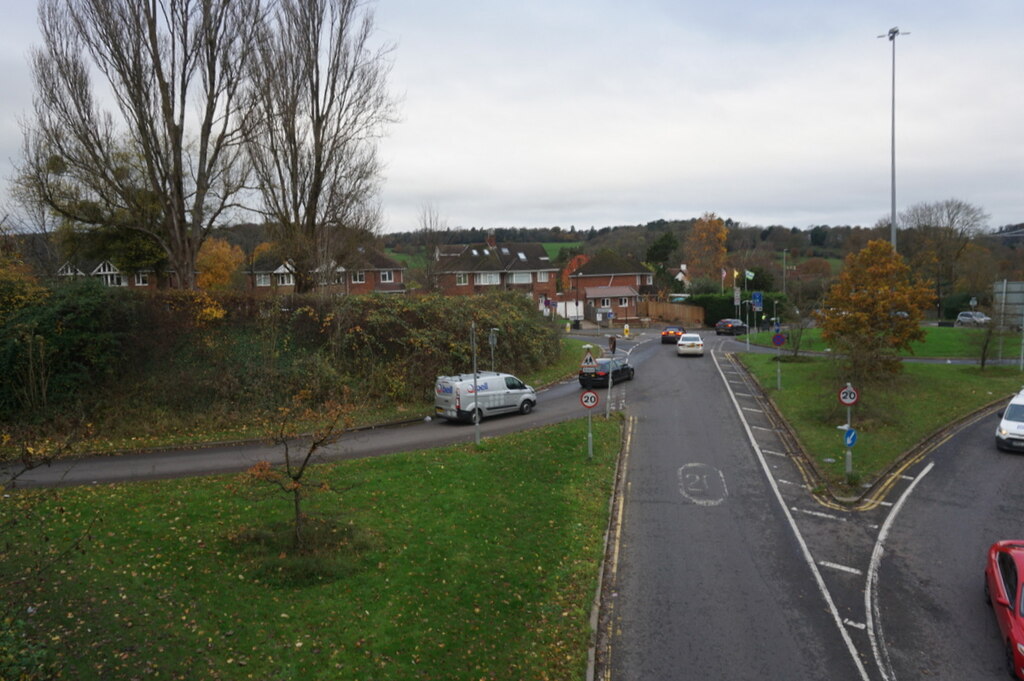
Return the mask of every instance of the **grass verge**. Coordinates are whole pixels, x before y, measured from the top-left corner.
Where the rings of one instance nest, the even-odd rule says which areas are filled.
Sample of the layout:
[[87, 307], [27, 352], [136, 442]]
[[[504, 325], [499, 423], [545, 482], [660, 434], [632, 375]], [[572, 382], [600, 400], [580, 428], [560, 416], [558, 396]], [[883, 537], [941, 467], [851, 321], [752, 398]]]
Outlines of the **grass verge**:
[[[331, 489], [312, 495], [307, 503], [317, 548], [296, 554], [288, 542], [291, 512], [288, 498], [240, 483], [237, 477], [218, 477], [12, 493], [0, 500], [3, 620], [39, 675], [20, 678], [127, 679], [391, 679], [580, 679], [586, 669], [590, 609], [596, 586], [619, 440], [620, 420], [594, 419], [594, 459], [588, 461], [585, 419], [467, 445], [319, 466], [312, 475]], [[8, 661], [5, 674], [15, 679], [25, 671]]]
[[[854, 477], [862, 484], [872, 483], [889, 466], [924, 438], [977, 409], [1020, 390], [1024, 377], [1016, 367], [990, 367], [982, 370], [975, 366], [914, 363], [905, 363], [903, 374], [885, 385], [874, 387], [859, 386], [860, 400], [852, 409], [852, 425], [859, 434], [853, 450]], [[797, 435], [800, 443], [836, 492], [846, 494], [861, 491], [845, 486], [845, 450], [839, 425], [846, 422], [846, 408], [838, 403], [838, 390], [846, 383], [839, 377], [832, 359], [808, 358], [795, 362], [784, 361], [781, 366], [781, 391], [777, 390], [776, 361], [771, 354], [740, 353], [740, 357]]]
[[[910, 351], [900, 352], [901, 356], [909, 357], [976, 359], [980, 357], [985, 330], [976, 328], [937, 327], [925, 327], [925, 341], [912, 343]], [[801, 352], [826, 352], [830, 346], [821, 339], [821, 330], [817, 328], [804, 329], [801, 341]], [[1016, 334], [1003, 339], [1003, 358], [1011, 358], [1017, 356], [1020, 345], [1020, 335]], [[771, 348], [774, 331], [762, 331], [751, 334], [750, 343]], [[992, 360], [998, 358], [999, 337], [994, 337], [988, 354]], [[792, 349], [787, 343], [782, 350], [783, 354]]]

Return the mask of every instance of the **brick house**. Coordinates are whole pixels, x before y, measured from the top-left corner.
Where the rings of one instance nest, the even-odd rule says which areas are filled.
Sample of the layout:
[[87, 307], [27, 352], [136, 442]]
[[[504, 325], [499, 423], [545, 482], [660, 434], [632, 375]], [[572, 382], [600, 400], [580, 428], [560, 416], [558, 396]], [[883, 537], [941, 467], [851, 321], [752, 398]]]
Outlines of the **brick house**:
[[[374, 293], [403, 294], [407, 291], [404, 281], [406, 266], [380, 252], [359, 247], [348, 266], [336, 266], [330, 276], [330, 282], [324, 291], [336, 295], [354, 295]], [[247, 276], [247, 289], [258, 295], [288, 294], [295, 291], [295, 272], [293, 264], [269, 254], [263, 254], [253, 262]]]
[[557, 290], [558, 268], [552, 263], [541, 243], [497, 243], [491, 234], [485, 243], [441, 246], [436, 249], [434, 255], [437, 264], [435, 282], [437, 289], [444, 294], [452, 296], [475, 295], [494, 290], [506, 290], [519, 291], [528, 296], [543, 310], [555, 298]]
[[176, 275], [173, 271], [158, 273], [151, 269], [143, 269], [133, 272], [123, 272], [119, 269], [109, 260], [67, 260], [57, 271], [58, 278], [83, 277], [99, 278], [106, 286], [115, 287], [124, 287], [138, 289], [156, 289], [175, 284]]
[[639, 301], [655, 294], [653, 273], [634, 257], [621, 255], [610, 250], [600, 252], [569, 275], [571, 290], [566, 294], [584, 305], [584, 315], [587, 320], [606, 322], [610, 312], [615, 320], [624, 322], [639, 319], [638, 308]]

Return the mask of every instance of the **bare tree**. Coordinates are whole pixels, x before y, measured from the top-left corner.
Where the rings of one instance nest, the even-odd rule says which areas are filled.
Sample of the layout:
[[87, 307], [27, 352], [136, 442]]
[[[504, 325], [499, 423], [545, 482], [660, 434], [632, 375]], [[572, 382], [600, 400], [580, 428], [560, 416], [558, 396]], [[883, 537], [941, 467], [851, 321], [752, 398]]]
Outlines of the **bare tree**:
[[[244, 64], [249, 61], [262, 4], [257, 0], [39, 0], [39, 19], [44, 45], [31, 53], [35, 93], [35, 119], [25, 124], [24, 158], [19, 170], [19, 186], [66, 219], [87, 226], [119, 227], [144, 232], [163, 247], [183, 289], [195, 287], [195, 256], [210, 229], [226, 214], [247, 179], [239, 106]], [[109, 86], [107, 92], [95, 93], [92, 78], [98, 72]], [[106, 110], [101, 102], [111, 100], [115, 108]]]
[[372, 47], [373, 15], [362, 0], [281, 0], [261, 29], [257, 58], [251, 62], [253, 86], [248, 121], [248, 147], [264, 204], [263, 211], [284, 254], [293, 262], [297, 291], [305, 291], [328, 282], [336, 265], [344, 263], [354, 244], [374, 239], [379, 230], [378, 194], [380, 170], [375, 144], [394, 117], [394, 105], [385, 88], [391, 47]]
[[982, 209], [959, 199], [949, 199], [940, 202], [915, 204], [900, 214], [904, 246], [900, 249], [915, 269], [934, 281], [937, 301], [940, 305], [943, 297], [956, 282], [960, 262], [972, 240], [986, 229], [988, 216]]
[[447, 228], [447, 222], [441, 217], [436, 205], [431, 202], [426, 202], [421, 206], [418, 220], [419, 230], [426, 259], [423, 274], [423, 287], [430, 292], [436, 290], [438, 285], [436, 280], [440, 267], [439, 256], [437, 252], [438, 247], [444, 243], [444, 232]]

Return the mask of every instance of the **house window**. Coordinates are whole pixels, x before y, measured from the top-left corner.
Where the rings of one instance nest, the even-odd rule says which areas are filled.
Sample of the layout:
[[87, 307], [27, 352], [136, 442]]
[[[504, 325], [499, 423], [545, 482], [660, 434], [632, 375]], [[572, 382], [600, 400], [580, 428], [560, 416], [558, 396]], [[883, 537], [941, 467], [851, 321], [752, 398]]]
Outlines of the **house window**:
[[353, 271], [351, 275], [351, 283], [356, 284], [361, 284], [365, 283], [365, 271]]
[[121, 274], [104, 274], [100, 276], [105, 285], [111, 287], [118, 287], [126, 285], [126, 283]]
[[475, 281], [477, 285], [500, 285], [500, 274], [496, 272], [485, 272], [483, 273], [477, 273], [475, 277]]
[[619, 298], [619, 302], [618, 303], [619, 307], [628, 307], [629, 303], [629, 299], [625, 297], [621, 297], [623, 298]]
[[532, 277], [531, 273], [527, 272], [512, 272], [510, 284], [532, 284]]
[[291, 273], [278, 274], [278, 286], [294, 286], [294, 275]]
[[456, 273], [455, 278], [455, 282], [457, 286], [466, 286], [469, 282], [469, 278], [467, 273]]
[[608, 308], [611, 306], [611, 302], [610, 298], [602, 298], [600, 307], [604, 308]]
[[649, 274], [648, 274], [646, 275], [645, 276], [645, 284], [649, 286], [653, 284], [653, 275]]
[[394, 283], [394, 275], [393, 271], [385, 270], [380, 271], [380, 281], [383, 283]]
[[148, 273], [140, 272], [135, 273], [135, 286], [142, 287], [148, 287], [149, 284], [148, 279]]
[[255, 283], [256, 287], [269, 287], [271, 284], [271, 278], [270, 274], [266, 273], [257, 273], [255, 276]]
[[549, 272], [545, 271], [537, 272], [537, 283], [545, 283], [549, 281]]

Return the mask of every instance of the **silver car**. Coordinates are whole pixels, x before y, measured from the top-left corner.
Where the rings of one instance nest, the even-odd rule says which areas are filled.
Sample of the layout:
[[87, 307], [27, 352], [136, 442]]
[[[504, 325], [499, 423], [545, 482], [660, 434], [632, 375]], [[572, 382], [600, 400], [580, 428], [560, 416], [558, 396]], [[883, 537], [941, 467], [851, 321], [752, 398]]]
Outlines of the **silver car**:
[[991, 318], [980, 311], [963, 311], [958, 314], [955, 322], [955, 326], [985, 326], [991, 322]]

